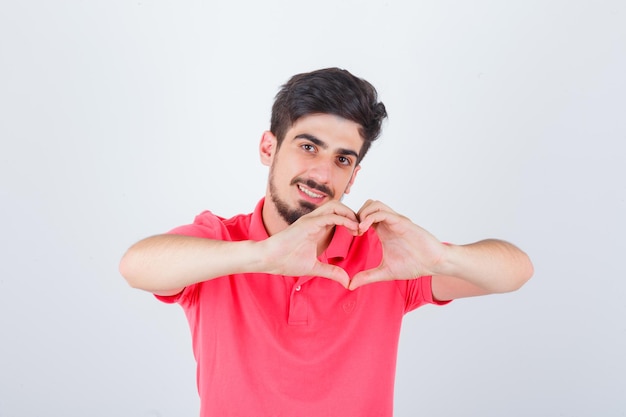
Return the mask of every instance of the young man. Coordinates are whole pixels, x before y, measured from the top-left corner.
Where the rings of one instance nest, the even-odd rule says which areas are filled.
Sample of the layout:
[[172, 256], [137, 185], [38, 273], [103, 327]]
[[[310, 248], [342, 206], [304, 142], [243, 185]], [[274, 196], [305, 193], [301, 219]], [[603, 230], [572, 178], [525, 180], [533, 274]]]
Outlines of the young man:
[[360, 168], [359, 163], [379, 133], [386, 112], [372, 85], [344, 70], [332, 68], [294, 76], [280, 90], [273, 105], [270, 131], [264, 133], [260, 143], [261, 162], [270, 168], [266, 194], [252, 213], [225, 219], [208, 212], [198, 215], [193, 224], [177, 228], [167, 234], [150, 237], [133, 245], [123, 257], [119, 269], [131, 286], [153, 292], [161, 301], [181, 304], [189, 321], [197, 365], [197, 377], [202, 417], [222, 416], [391, 416], [398, 340], [403, 315], [426, 303], [442, 304], [456, 298], [512, 291], [524, 284], [534, 272], [528, 256], [510, 243], [492, 239], [461, 246], [441, 243], [428, 232], [380, 202], [368, 201], [356, 213], [341, 203], [341, 197], [348, 193]]

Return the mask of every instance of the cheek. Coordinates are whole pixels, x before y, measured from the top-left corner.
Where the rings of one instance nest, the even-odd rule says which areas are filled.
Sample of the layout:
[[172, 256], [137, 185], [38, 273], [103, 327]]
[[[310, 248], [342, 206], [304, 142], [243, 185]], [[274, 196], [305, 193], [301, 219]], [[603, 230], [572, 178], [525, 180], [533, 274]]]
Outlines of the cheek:
[[350, 177], [342, 173], [341, 175], [337, 175], [335, 176], [334, 185], [333, 183], [334, 188], [337, 193], [341, 192], [342, 193], [349, 187], [350, 183]]
[[358, 169], [355, 170], [347, 176], [347, 178], [345, 182], [345, 191], [346, 193], [349, 192], [351, 187], [355, 180]]
[[302, 163], [297, 157], [293, 157], [284, 163], [281, 167], [281, 172], [282, 172], [291, 179], [292, 177], [303, 175], [304, 172], [306, 172], [306, 164]]
[[295, 177], [299, 174], [299, 164], [292, 159], [283, 158], [283, 159], [279, 161], [275, 161], [271, 168], [271, 171], [277, 181], [289, 182]]

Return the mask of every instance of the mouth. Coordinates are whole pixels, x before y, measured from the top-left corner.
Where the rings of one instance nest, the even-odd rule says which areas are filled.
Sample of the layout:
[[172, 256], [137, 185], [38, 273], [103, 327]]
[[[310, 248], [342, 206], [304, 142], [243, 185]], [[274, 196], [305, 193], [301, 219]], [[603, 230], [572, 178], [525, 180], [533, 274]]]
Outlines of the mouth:
[[324, 198], [326, 194], [321, 194], [317, 192], [315, 192], [309, 188], [307, 188], [301, 184], [298, 184], [297, 186], [301, 193], [308, 197], [312, 199], [318, 200]]

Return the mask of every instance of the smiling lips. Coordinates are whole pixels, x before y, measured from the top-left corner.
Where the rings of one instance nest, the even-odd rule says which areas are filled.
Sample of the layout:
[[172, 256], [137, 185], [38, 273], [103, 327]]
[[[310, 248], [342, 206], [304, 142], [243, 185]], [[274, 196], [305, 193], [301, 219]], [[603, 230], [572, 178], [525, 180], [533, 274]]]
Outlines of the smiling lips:
[[320, 184], [315, 181], [311, 179], [307, 179], [299, 177], [295, 177], [291, 182], [291, 185], [296, 185], [298, 189], [302, 194], [310, 199], [315, 200], [320, 200], [326, 197], [333, 199], [334, 197], [334, 193], [329, 187], [324, 184]]
[[316, 193], [307, 188], [304, 188], [302, 185], [298, 184], [298, 189], [303, 193], [309, 197], [315, 199], [320, 199], [324, 197], [324, 196], [325, 195]]

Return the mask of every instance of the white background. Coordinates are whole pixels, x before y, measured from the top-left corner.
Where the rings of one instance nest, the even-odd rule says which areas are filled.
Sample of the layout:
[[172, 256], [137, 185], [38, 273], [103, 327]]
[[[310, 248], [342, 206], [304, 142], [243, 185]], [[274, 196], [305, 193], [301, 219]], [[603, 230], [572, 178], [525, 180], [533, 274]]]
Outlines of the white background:
[[257, 146], [262, 132], [268, 128], [271, 103], [279, 86], [295, 73], [331, 66], [344, 67], [375, 84], [390, 113], [382, 138], [371, 149], [346, 204], [356, 209], [368, 198], [378, 198], [444, 240], [461, 244], [493, 236], [514, 242], [529, 253], [537, 269], [534, 278], [519, 292], [457, 301], [446, 307], [424, 307], [406, 317], [399, 352], [395, 410], [397, 416], [626, 416], [626, 324], [624, 251], [626, 103], [626, 3], [622, 1], [373, 1], [123, 1], [3, 1], [0, 16], [0, 416], [181, 417], [198, 415], [194, 362], [186, 323], [181, 308], [158, 303], [150, 294], [129, 288], [116, 269], [121, 255], [135, 240], [188, 223], [204, 208], [224, 216], [251, 211], [264, 192], [267, 170], [258, 160]]

